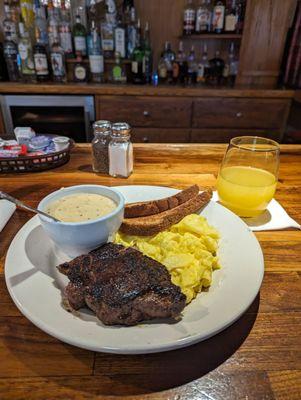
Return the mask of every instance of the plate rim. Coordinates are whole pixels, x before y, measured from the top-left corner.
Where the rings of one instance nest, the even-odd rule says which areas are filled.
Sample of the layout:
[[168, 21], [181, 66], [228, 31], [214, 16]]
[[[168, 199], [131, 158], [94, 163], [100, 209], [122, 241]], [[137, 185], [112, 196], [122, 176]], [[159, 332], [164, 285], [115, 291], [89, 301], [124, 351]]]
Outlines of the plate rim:
[[[221, 205], [211, 200], [216, 206], [221, 207], [237, 219], [248, 231], [257, 247], [260, 258], [259, 262], [261, 267], [260, 269], [261, 273], [258, 280], [258, 288], [254, 291], [254, 295], [248, 299], [248, 305], [235, 314], [226, 324], [221, 322], [218, 327], [212, 328], [205, 336], [202, 332], [178, 339], [166, 344], [158, 345], [153, 344], [148, 349], [146, 344], [136, 345], [126, 348], [103, 346], [95, 347], [89, 344], [85, 344], [76, 337], [69, 338], [59, 332], [49, 324], [45, 324], [37, 317], [32, 316], [29, 310], [21, 304], [8, 281], [8, 277], [6, 272], [9, 258], [12, 252], [15, 244], [24, 233], [27, 230], [31, 231], [36, 227], [40, 225], [38, 216], [35, 216], [30, 219], [18, 230], [10, 244], [5, 257], [4, 273], [6, 286], [11, 298], [18, 309], [27, 319], [41, 330], [65, 343], [81, 348], [92, 351], [116, 354], [143, 354], [164, 352], [186, 347], [207, 339], [221, 332], [237, 321], [246, 311], [254, 301], [260, 290], [264, 275], [264, 258], [261, 246], [253, 231], [248, 226], [245, 222], [232, 212]], [[167, 186], [149, 185], [121, 185], [112, 187], [116, 189], [121, 188], [127, 188], [132, 186], [136, 187], [170, 189], [179, 191], [179, 189]]]

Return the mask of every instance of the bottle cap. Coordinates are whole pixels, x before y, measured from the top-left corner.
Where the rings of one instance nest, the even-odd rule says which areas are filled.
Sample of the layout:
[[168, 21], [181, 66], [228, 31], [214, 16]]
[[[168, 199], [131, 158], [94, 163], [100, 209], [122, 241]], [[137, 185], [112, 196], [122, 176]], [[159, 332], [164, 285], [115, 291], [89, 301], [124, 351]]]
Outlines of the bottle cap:
[[130, 125], [124, 122], [117, 122], [119, 123], [114, 123], [112, 126], [112, 136], [116, 137], [129, 136], [130, 136], [131, 130], [131, 129]]
[[106, 120], [97, 120], [99, 121], [95, 121], [93, 125], [94, 134], [101, 133], [107, 133], [105, 134], [111, 133], [111, 122]]

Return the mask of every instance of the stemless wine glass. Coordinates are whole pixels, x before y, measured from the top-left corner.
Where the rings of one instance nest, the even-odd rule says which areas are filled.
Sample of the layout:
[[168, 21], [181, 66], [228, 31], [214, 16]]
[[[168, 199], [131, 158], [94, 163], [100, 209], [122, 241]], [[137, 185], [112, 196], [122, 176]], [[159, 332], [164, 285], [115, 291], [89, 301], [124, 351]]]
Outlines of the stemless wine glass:
[[279, 160], [280, 149], [278, 143], [270, 139], [260, 137], [246, 136], [231, 139], [222, 163], [217, 180], [217, 189], [220, 202], [225, 206], [241, 217], [253, 217], [262, 213], [267, 207], [274, 195], [278, 178]]

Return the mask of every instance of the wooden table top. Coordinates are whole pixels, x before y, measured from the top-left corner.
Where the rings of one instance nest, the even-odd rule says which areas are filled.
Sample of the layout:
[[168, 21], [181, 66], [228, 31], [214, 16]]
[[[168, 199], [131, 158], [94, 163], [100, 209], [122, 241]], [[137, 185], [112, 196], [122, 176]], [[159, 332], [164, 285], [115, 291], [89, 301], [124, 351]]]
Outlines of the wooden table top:
[[[265, 258], [265, 276], [260, 293], [245, 314], [229, 328], [208, 340], [184, 349], [158, 354], [127, 356], [96, 353], [84, 350], [62, 343], [43, 332], [22, 316], [10, 298], [4, 282], [4, 265], [6, 252], [13, 237], [31, 215], [19, 210], [13, 216], [0, 235], [0, 399], [109, 399], [120, 397], [140, 399], [201, 399], [224, 400], [301, 399], [301, 231], [289, 230], [257, 233]], [[47, 194], [63, 186], [85, 183], [96, 183], [108, 185], [141, 184], [159, 185], [183, 188], [193, 183], [209, 187], [214, 187], [219, 166], [225, 149], [225, 145], [135, 145], [135, 173], [127, 180], [95, 175], [91, 170], [89, 145], [78, 145], [73, 152], [71, 161], [63, 167], [42, 173], [11, 175], [0, 175], [0, 185], [1, 189], [34, 206]], [[276, 198], [281, 202], [292, 217], [301, 224], [301, 146], [282, 146], [280, 175]]]

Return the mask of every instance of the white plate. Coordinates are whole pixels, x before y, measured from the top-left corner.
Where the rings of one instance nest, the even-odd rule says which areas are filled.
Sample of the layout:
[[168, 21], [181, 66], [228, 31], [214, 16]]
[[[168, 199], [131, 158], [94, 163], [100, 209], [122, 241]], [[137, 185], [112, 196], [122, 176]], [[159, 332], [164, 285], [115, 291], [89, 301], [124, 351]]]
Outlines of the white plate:
[[[82, 310], [75, 315], [66, 311], [61, 305], [62, 297], [61, 292], [67, 283], [67, 278], [58, 272], [54, 267], [64, 260], [55, 251], [53, 244], [43, 232], [37, 216], [28, 221], [17, 234], [11, 244], [6, 257], [5, 270], [6, 283], [11, 297], [21, 312], [38, 327], [49, 334], [67, 343], [90, 350], [114, 353], [131, 354], [159, 352], [184, 347], [205, 339], [221, 331], [234, 322], [251, 304], [259, 291], [264, 271], [263, 255], [257, 239], [241, 219], [217, 203], [211, 202], [200, 212], [220, 232], [221, 238], [219, 252], [222, 269], [214, 272], [212, 284], [208, 292], [202, 292], [184, 310], [182, 319], [178, 322], [171, 324], [163, 322], [147, 323], [132, 327], [110, 327], [103, 325], [89, 310]], [[123, 186], [118, 188], [127, 201], [141, 201], [165, 197], [174, 194], [177, 190], [170, 188], [147, 186]]]

